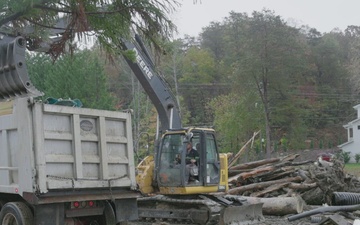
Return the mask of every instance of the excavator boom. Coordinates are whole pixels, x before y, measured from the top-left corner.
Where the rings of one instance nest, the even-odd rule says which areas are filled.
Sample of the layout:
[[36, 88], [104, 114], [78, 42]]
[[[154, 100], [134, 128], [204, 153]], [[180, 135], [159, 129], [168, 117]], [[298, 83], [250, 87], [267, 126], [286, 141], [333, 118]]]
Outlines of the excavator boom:
[[125, 59], [132, 70], [134, 74], [138, 79], [147, 94], [154, 105], [158, 113], [161, 125], [160, 130], [164, 132], [169, 129], [177, 129], [182, 127], [179, 108], [176, 101], [174, 96], [166, 83], [166, 81], [159, 76], [155, 71], [154, 63], [151, 59], [150, 55], [144, 45], [139, 36], [135, 34], [135, 42], [132, 42], [122, 39], [122, 43], [124, 50], [131, 50], [135, 52], [137, 60], [133, 61], [125, 56]]

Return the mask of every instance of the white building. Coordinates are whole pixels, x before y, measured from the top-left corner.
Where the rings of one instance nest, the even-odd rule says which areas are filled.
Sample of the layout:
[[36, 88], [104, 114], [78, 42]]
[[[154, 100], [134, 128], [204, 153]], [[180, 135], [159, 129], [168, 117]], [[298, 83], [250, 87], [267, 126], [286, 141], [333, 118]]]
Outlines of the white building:
[[345, 152], [350, 152], [351, 158], [350, 162], [355, 164], [355, 156], [356, 154], [360, 154], [360, 104], [357, 105], [353, 107], [357, 112], [357, 119], [354, 120], [343, 126], [347, 131], [347, 133], [348, 141], [338, 146], [341, 149]]

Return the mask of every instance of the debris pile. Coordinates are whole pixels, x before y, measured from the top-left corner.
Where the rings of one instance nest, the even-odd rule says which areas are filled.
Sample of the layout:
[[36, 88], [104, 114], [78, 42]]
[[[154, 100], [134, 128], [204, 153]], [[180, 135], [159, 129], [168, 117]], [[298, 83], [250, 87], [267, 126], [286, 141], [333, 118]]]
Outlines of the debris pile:
[[231, 166], [229, 169], [229, 194], [233, 194], [245, 196], [269, 198], [272, 197], [288, 197], [300, 195], [307, 205], [321, 205], [325, 203], [331, 205], [331, 200], [333, 192], [360, 192], [360, 183], [357, 178], [348, 174], [344, 170], [344, 165], [340, 160], [334, 159], [327, 161], [319, 159], [315, 161], [310, 160], [301, 162], [293, 162], [300, 154], [292, 154], [287, 156], [262, 160]]
[[[355, 224], [360, 221], [360, 182], [358, 178], [345, 172], [344, 165], [341, 160], [334, 158], [325, 158], [320, 157], [316, 160], [296, 161], [300, 154], [291, 154], [283, 157], [273, 158], [234, 165], [233, 162], [229, 168], [229, 189], [228, 194], [244, 196], [250, 202], [258, 201], [263, 202], [263, 214], [271, 216], [284, 216], [284, 213], [289, 216], [283, 224], [299, 224], [294, 221], [303, 218], [308, 218], [309, 223], [303, 224], [317, 224], [338, 225]], [[282, 224], [280, 219], [276, 224]]]

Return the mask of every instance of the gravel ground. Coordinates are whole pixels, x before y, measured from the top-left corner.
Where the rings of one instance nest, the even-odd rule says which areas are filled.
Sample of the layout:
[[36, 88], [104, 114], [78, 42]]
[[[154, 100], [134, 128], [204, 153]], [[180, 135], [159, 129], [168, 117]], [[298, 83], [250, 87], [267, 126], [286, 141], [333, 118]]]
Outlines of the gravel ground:
[[271, 216], [265, 216], [265, 221], [261, 223], [258, 224], [261, 225], [259, 224], [264, 225], [314, 225], [314, 223], [311, 223], [309, 218], [308, 217], [293, 221], [288, 221], [288, 216], [281, 217]]
[[[251, 223], [251, 225], [313, 225], [316, 223], [311, 223], [310, 220], [310, 218], [304, 218], [294, 221], [288, 221], [287, 216], [282, 217], [274, 216], [263, 216], [265, 217], [265, 221], [263, 221], [256, 223]], [[145, 225], [143, 224], [150, 225], [170, 225], [173, 223], [162, 222], [148, 223], [130, 222], [126, 224], [129, 225]], [[183, 224], [181, 223], [181, 225], [185, 225]]]

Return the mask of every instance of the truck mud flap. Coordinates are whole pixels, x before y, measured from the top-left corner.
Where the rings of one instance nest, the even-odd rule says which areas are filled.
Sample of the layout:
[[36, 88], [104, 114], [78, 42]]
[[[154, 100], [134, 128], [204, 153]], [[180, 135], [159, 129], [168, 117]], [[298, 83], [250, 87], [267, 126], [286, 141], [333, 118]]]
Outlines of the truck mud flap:
[[258, 203], [254, 204], [246, 204], [239, 206], [229, 206], [224, 208], [221, 212], [220, 220], [221, 220], [219, 224], [224, 225], [247, 225], [256, 224], [262, 221], [265, 221], [265, 219], [262, 212], [262, 207], [263, 203]]
[[117, 223], [125, 221], [133, 221], [138, 219], [138, 210], [137, 199], [135, 198], [133, 199], [116, 199], [115, 201], [115, 205], [116, 221]]
[[55, 203], [51, 204], [46, 204], [33, 206], [35, 207], [35, 224], [43, 225], [54, 224], [63, 224], [65, 223], [64, 218], [65, 211], [64, 206], [64, 204], [60, 203]]
[[0, 33], [0, 101], [8, 99], [15, 97], [34, 97], [41, 96], [44, 94], [37, 90], [32, 84], [29, 78], [28, 72], [25, 61], [26, 40], [22, 37], [13, 37], [5, 35]]

